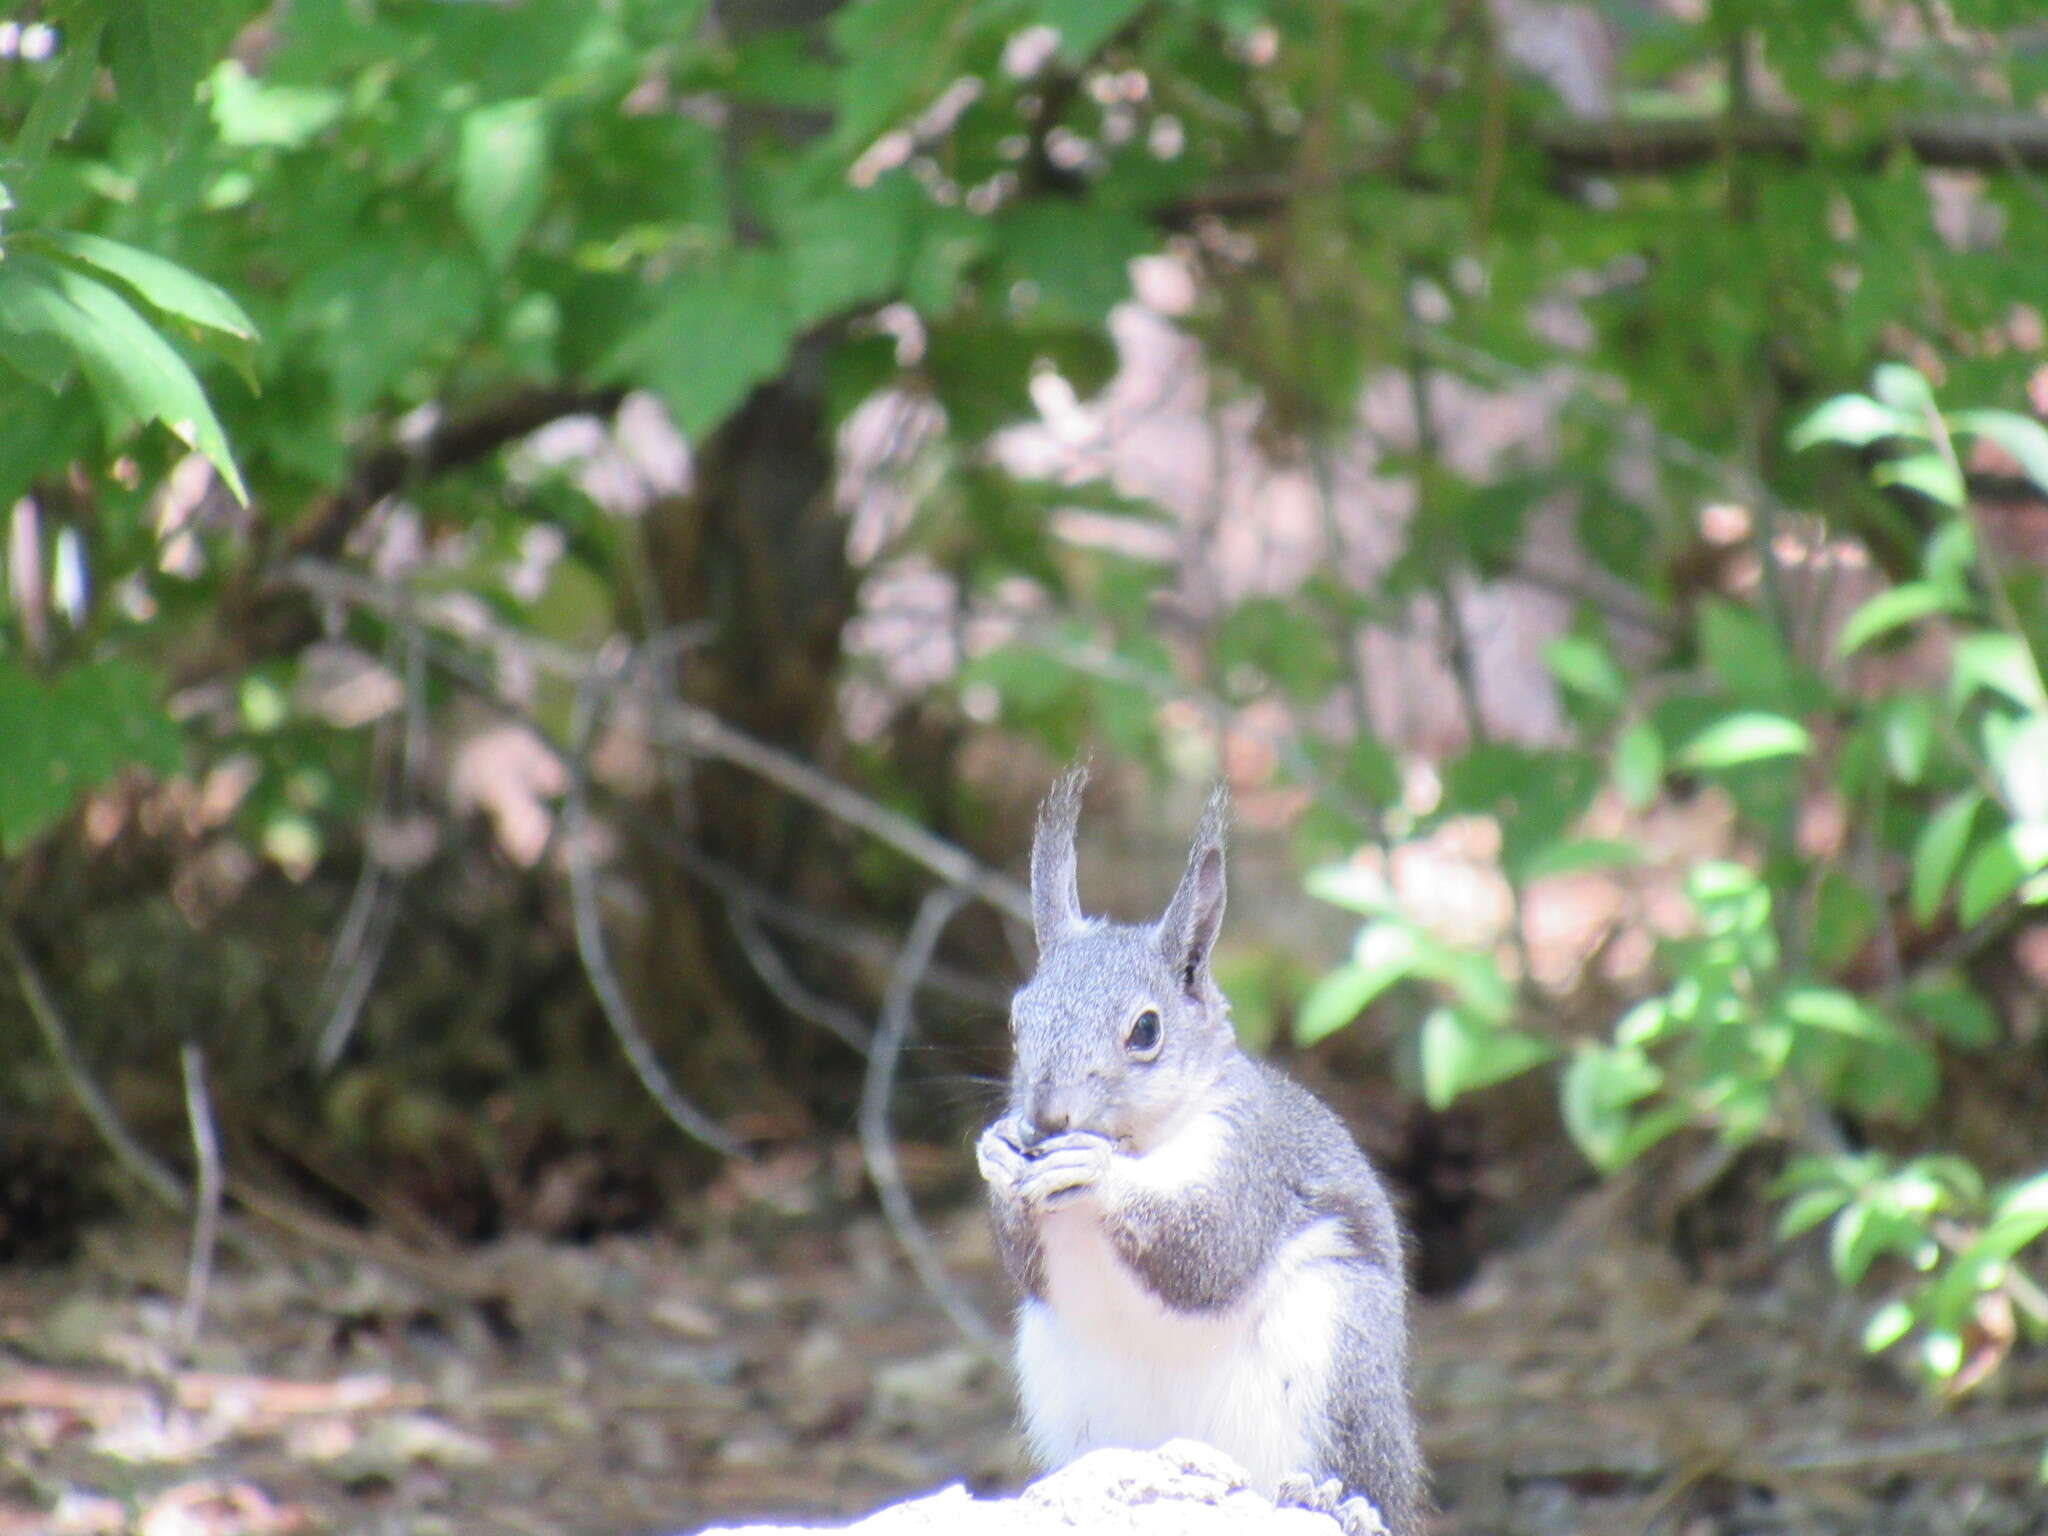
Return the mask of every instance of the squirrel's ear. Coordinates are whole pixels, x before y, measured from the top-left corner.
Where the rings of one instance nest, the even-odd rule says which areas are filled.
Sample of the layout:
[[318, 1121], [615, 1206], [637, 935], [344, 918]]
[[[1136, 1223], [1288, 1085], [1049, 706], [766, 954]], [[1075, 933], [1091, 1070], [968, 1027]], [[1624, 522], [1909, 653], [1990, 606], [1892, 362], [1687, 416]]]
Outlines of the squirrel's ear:
[[1081, 760], [1065, 770], [1055, 782], [1038, 813], [1031, 854], [1031, 888], [1034, 928], [1039, 955], [1047, 953], [1064, 933], [1082, 923], [1077, 876], [1076, 835], [1084, 788], [1090, 775], [1087, 763]]
[[1226, 891], [1224, 850], [1230, 811], [1228, 789], [1220, 783], [1211, 795], [1194, 840], [1184, 876], [1157, 927], [1161, 952], [1190, 996], [1201, 996], [1207, 979], [1210, 958], [1224, 915]]

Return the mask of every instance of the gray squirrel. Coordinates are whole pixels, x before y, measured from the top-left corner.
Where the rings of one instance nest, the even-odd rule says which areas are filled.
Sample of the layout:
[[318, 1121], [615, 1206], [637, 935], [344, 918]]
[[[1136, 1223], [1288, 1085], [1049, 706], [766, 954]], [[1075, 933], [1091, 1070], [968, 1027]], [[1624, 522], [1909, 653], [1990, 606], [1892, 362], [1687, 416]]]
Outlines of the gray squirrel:
[[1099, 1447], [1151, 1448], [1177, 1436], [1203, 1440], [1243, 1463], [1262, 1492], [1338, 1514], [1348, 1530], [1377, 1530], [1367, 1500], [1393, 1536], [1416, 1536], [1424, 1517], [1423, 1471], [1409, 1402], [1405, 1279], [1400, 1228], [1384, 1186], [1334, 1112], [1281, 1073], [1242, 1054], [1210, 961], [1225, 907], [1226, 794], [1212, 795], [1179, 886], [1157, 923], [1129, 926], [1082, 914], [1074, 844], [1086, 769], [1076, 766], [1058, 780], [1039, 813], [1030, 862], [1037, 968], [1011, 1004], [1014, 1065], [1006, 1111], [976, 1144], [1005, 1264], [1022, 1292], [1014, 1353], [1027, 1436], [1037, 1459], [1052, 1467]]

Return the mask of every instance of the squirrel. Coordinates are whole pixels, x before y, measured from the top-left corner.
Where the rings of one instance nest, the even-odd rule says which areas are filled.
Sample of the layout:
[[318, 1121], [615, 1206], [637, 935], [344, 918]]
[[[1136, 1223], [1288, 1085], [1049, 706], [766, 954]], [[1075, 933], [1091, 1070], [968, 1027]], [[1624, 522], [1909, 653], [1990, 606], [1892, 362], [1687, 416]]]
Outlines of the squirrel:
[[1241, 1051], [1210, 961], [1225, 909], [1226, 790], [1211, 795], [1177, 891], [1156, 923], [1129, 926], [1082, 914], [1074, 847], [1085, 765], [1060, 777], [1038, 814], [1029, 874], [1038, 963], [1010, 1009], [1015, 1060], [1005, 1113], [982, 1133], [976, 1148], [1003, 1260], [1021, 1292], [1014, 1355], [1027, 1438], [1037, 1459], [1048, 1468], [1102, 1447], [1149, 1449], [1177, 1436], [1203, 1440], [1242, 1463], [1261, 1492], [1337, 1515], [1347, 1530], [1417, 1536], [1424, 1516], [1423, 1469], [1410, 1405], [1403, 1236], [1385, 1186], [1335, 1114], [1303, 1087]]

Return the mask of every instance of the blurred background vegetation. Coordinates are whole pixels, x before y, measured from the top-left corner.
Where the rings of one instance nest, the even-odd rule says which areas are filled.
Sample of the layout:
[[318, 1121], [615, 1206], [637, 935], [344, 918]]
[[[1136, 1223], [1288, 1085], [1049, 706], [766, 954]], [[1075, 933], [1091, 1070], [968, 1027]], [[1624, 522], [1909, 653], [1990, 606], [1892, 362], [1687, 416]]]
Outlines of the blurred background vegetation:
[[1660, 1230], [1700, 1261], [1759, 1232], [1820, 1232], [1865, 1336], [1950, 1394], [1981, 1386], [2048, 1323], [2036, 1241], [2048, 1227], [2048, 689], [2047, 24], [2034, 0], [100, 0], [29, 0], [0, 25], [0, 851], [0, 1257], [47, 1258], [117, 1200], [191, 1201], [190, 1083], [209, 1084], [231, 1209], [290, 1197], [341, 1223], [583, 1235], [651, 1220], [732, 1155], [849, 1136], [881, 1020], [916, 1031], [894, 1074], [894, 1133], [945, 1148], [920, 1187], [969, 1193], [964, 1137], [1002, 1066], [1002, 1007], [1029, 956], [1014, 883], [1033, 802], [1058, 764], [1091, 749], [1103, 771], [1082, 871], [1090, 902], [1136, 917], [1162, 898], [1202, 791], [1223, 776], [1241, 809], [1227, 975], [1247, 1037], [1326, 1089], [1404, 1186], [1426, 1288], [1447, 1289], [1596, 1171], [1633, 1170]]

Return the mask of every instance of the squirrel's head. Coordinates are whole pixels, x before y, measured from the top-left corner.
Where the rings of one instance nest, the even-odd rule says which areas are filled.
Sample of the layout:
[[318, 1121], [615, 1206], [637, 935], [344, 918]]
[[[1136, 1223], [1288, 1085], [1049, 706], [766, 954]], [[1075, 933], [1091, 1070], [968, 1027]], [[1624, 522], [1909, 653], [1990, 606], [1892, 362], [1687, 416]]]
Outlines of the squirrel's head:
[[1158, 921], [1134, 926], [1084, 916], [1079, 902], [1075, 837], [1087, 769], [1076, 766], [1057, 780], [1037, 819], [1031, 862], [1032, 905], [1038, 953], [1035, 973], [1012, 999], [1011, 1026], [1015, 1054], [1010, 1103], [1039, 1137], [1073, 1129], [1095, 1131], [1144, 1149], [1160, 1138], [1182, 1115], [1200, 1111], [1203, 1091], [1237, 1049], [1227, 1002], [1213, 980], [1210, 961], [1225, 907], [1224, 843], [1228, 818], [1228, 796], [1220, 786], [1208, 802], [1180, 884]]

